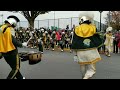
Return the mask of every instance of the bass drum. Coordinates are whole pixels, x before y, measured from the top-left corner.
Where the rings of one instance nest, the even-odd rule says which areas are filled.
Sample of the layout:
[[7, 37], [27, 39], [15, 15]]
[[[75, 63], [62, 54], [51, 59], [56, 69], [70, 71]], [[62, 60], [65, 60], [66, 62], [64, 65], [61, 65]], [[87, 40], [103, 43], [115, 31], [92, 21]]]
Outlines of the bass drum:
[[29, 54], [29, 64], [32, 65], [39, 63], [41, 60], [42, 54], [40, 53], [31, 53], [33, 54]]

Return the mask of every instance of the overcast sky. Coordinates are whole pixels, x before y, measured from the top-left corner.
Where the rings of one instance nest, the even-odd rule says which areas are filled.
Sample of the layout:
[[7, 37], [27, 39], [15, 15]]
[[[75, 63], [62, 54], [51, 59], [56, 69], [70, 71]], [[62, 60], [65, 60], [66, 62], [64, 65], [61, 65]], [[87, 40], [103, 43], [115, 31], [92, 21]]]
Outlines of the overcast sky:
[[[77, 17], [79, 16], [80, 12], [83, 12], [81, 11], [55, 11], [55, 16], [56, 20], [58, 18], [64, 18]], [[3, 14], [3, 21], [10, 15], [15, 15], [19, 17], [21, 21], [25, 21], [27, 20], [23, 17], [25, 16], [20, 15], [22, 14], [16, 13], [5, 11], [0, 11], [0, 14]], [[54, 19], [54, 11], [52, 11], [43, 15], [39, 15], [36, 19], [37, 20], [52, 19]], [[99, 11], [93, 11], [95, 16], [94, 19], [95, 20], [99, 21], [100, 19], [100, 15]], [[106, 17], [106, 13], [109, 11], [104, 11], [102, 14], [102, 22], [103, 24], [105, 20], [104, 17]], [[0, 17], [0, 21], [2, 21], [2, 17]]]

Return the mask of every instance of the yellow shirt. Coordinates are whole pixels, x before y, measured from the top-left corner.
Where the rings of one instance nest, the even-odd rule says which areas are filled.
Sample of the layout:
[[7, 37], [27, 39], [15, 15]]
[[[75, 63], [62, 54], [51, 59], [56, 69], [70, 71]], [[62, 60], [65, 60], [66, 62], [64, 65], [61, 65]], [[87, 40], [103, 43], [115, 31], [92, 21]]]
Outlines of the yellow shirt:
[[79, 26], [75, 28], [75, 31], [76, 35], [84, 38], [92, 36], [96, 33], [96, 27], [94, 25], [90, 24], [89, 25], [87, 24], [83, 24], [79, 25]]
[[3, 32], [4, 28], [8, 26], [6, 24], [4, 25], [0, 28], [0, 52], [5, 53], [6, 53], [15, 49], [16, 49], [12, 42], [12, 37], [11, 30], [13, 30], [13, 28], [12, 27], [8, 27], [4, 33]]

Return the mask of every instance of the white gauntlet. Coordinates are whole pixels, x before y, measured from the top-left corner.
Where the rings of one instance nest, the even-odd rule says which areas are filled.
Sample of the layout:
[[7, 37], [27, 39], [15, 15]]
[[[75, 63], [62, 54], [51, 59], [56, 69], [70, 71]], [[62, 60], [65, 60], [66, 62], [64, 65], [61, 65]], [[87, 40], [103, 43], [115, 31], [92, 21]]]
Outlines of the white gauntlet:
[[25, 42], [23, 43], [22, 44], [23, 47], [27, 47], [27, 42]]

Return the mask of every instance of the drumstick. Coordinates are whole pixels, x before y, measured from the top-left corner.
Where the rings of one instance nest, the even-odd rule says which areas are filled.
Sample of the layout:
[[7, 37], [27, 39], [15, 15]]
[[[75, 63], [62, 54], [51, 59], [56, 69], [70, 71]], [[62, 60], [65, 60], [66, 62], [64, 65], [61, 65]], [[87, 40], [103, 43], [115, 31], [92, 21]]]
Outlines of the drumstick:
[[29, 41], [32, 39], [32, 35], [27, 42], [28, 45]]

